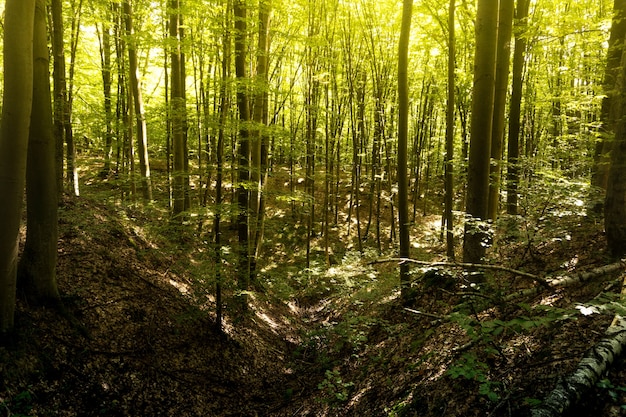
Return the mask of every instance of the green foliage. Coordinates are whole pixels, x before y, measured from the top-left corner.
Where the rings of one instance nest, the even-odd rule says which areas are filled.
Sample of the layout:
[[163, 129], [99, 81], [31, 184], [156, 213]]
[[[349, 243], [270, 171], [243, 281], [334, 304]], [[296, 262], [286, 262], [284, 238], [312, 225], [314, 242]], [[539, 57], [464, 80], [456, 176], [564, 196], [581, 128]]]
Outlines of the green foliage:
[[462, 357], [455, 365], [448, 369], [447, 374], [454, 379], [460, 378], [475, 381], [479, 384], [479, 394], [494, 402], [499, 400], [500, 396], [499, 392], [502, 384], [499, 382], [490, 380], [488, 377], [489, 371], [489, 366], [485, 363], [479, 360], [475, 354], [469, 353], [465, 353]]
[[604, 378], [596, 384], [597, 387], [607, 392], [612, 401], [612, 402], [620, 404], [620, 408], [623, 410], [626, 410], [626, 386], [615, 386], [608, 378]]
[[3, 415], [10, 417], [29, 417], [33, 406], [33, 395], [28, 388], [17, 394], [12, 398], [8, 400], [0, 398], [0, 410], [3, 410]]
[[331, 405], [338, 405], [347, 401], [354, 386], [354, 382], [344, 382], [338, 370], [326, 370], [325, 374], [325, 378], [317, 387], [324, 392], [325, 400]]
[[[569, 319], [575, 316], [574, 310], [569, 310], [541, 305], [533, 308], [526, 304], [518, 304], [526, 313], [507, 320], [498, 319], [479, 321], [474, 316], [459, 312], [452, 313], [451, 320], [463, 328], [472, 341], [472, 344], [478, 348], [482, 348], [483, 354], [479, 357], [486, 357], [502, 355], [499, 345], [500, 338], [511, 332], [518, 334], [559, 321]], [[474, 381], [479, 384], [478, 393], [491, 401], [496, 401], [500, 398], [502, 383], [489, 378], [490, 366], [485, 362], [478, 359], [478, 353], [464, 353], [461, 358], [448, 369], [447, 374], [455, 379], [460, 378]]]
[[581, 219], [587, 216], [587, 201], [591, 192], [587, 183], [563, 178], [553, 172], [547, 170], [535, 173], [532, 178], [532, 182], [527, 183], [521, 191], [520, 210], [520, 215], [515, 218], [508, 216], [502, 216], [500, 222], [500, 229], [507, 230], [508, 237], [522, 238], [532, 256], [536, 250], [537, 246], [550, 242], [559, 242], [571, 240], [571, 231], [580, 226]]

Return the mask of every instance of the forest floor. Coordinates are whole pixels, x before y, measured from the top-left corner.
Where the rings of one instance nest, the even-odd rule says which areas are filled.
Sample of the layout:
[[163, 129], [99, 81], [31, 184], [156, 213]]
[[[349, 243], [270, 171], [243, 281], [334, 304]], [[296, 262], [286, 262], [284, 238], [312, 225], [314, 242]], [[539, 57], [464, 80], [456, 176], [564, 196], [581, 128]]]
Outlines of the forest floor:
[[[206, 240], [210, 239], [194, 226], [179, 228], [170, 225], [165, 212], [104, 198], [101, 189], [90, 193], [88, 185], [82, 188], [85, 196], [65, 200], [60, 213], [58, 280], [66, 310], [28, 305], [21, 296], [17, 308], [15, 340], [0, 348], [0, 416], [523, 416], [554, 387], [557, 381], [574, 370], [585, 351], [602, 337], [613, 313], [581, 314], [583, 307], [611, 304], [622, 287], [618, 274], [557, 291], [545, 291], [509, 303], [498, 302], [502, 294], [535, 285], [502, 271], [491, 272], [479, 298], [468, 288], [464, 271], [450, 267], [436, 275], [415, 268], [413, 312], [404, 309], [399, 300], [396, 263], [371, 263], [380, 257], [377, 251], [334, 245], [332, 267], [326, 268], [324, 254], [316, 245], [310, 269], [304, 268], [302, 228], [285, 228], [285, 210], [268, 209], [264, 253], [259, 262], [259, 284], [248, 295], [250, 308], [246, 314], [237, 314], [235, 290], [226, 286], [224, 334], [215, 331], [214, 299], [215, 269]], [[573, 211], [559, 211], [550, 209], [515, 239], [498, 239], [491, 252], [492, 262], [542, 276], [591, 269], [612, 262], [605, 254], [601, 224]], [[600, 384], [582, 400], [569, 416], [625, 416], [626, 369], [618, 363]], [[438, 237], [437, 216], [418, 216], [414, 234], [415, 255], [425, 261], [443, 261], [443, 246]], [[225, 257], [222, 272], [225, 280], [233, 276], [233, 260]]]

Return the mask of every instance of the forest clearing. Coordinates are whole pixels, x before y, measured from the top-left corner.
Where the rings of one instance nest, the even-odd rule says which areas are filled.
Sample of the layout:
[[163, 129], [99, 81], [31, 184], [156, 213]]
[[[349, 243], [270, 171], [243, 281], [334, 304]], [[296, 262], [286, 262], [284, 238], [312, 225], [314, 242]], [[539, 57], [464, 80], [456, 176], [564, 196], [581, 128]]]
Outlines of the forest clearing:
[[626, 416], [626, 374], [621, 356], [626, 344], [626, 0], [537, 1], [531, 0], [382, 0], [7, 0], [2, 3], [2, 116], [0, 122], [0, 403], [0, 415], [13, 416], [532, 416]]

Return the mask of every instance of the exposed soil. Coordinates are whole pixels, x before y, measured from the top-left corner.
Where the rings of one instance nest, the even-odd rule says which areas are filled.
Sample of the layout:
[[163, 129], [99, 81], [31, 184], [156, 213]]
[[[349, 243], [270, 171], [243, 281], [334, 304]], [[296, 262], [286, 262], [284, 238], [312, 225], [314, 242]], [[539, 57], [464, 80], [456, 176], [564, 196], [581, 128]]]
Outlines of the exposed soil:
[[[172, 233], [165, 218], [160, 221], [169, 234], [156, 235], [147, 225], [154, 225], [159, 215], [86, 198], [66, 200], [61, 211], [58, 279], [65, 309], [31, 306], [20, 297], [17, 310], [15, 339], [0, 349], [0, 415], [61, 416], [459, 416], [523, 416], [554, 387], [557, 381], [575, 368], [584, 352], [602, 337], [613, 313], [584, 315], [574, 308], [578, 303], [586, 305], [604, 291], [620, 292], [621, 284], [617, 275], [552, 293], [546, 292], [510, 303], [496, 304], [498, 293], [536, 285], [501, 271], [490, 274], [489, 308], [482, 308], [486, 301], [469, 293], [462, 270], [452, 269], [432, 282], [416, 275], [414, 308], [429, 315], [407, 311], [400, 305], [396, 287], [384, 285], [383, 277], [395, 274], [394, 263], [367, 265], [367, 260], [348, 259], [349, 252], [335, 254], [337, 265], [331, 272], [301, 275], [300, 259], [288, 250], [290, 242], [272, 242], [269, 236], [265, 265], [259, 265], [264, 281], [261, 290], [249, 295], [249, 313], [238, 315], [233, 290], [227, 296], [224, 334], [215, 331], [211, 283], [197, 278], [203, 268], [185, 244], [200, 237], [191, 232]], [[555, 271], [586, 270], [612, 262], [604, 254], [604, 241], [598, 225], [574, 216], [563, 220], [570, 230], [566, 238], [521, 244], [514, 240], [492, 252], [500, 263], [543, 276]], [[596, 389], [583, 399], [570, 416], [624, 416], [626, 372], [619, 363], [607, 376], [612, 386]], [[432, 238], [422, 257], [437, 260], [440, 242]], [[277, 276], [290, 283], [291, 296], [281, 296]], [[266, 225], [277, 240], [280, 221]], [[522, 329], [513, 320], [522, 317], [526, 323]], [[226, 259], [224, 265], [227, 272], [234, 268]], [[541, 304], [554, 308], [532, 309]]]

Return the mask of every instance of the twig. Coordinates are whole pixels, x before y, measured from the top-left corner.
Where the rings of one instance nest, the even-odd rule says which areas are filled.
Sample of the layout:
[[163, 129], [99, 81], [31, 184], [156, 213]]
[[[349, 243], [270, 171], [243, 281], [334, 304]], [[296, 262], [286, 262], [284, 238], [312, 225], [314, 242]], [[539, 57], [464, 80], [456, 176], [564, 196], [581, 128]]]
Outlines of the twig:
[[483, 298], [489, 300], [494, 301], [494, 298], [484, 294], [482, 294], [476, 291], [464, 291], [454, 292], [441, 288], [438, 289], [438, 290], [452, 296], [456, 296], [463, 297], [467, 296], [472, 297], [476, 297]]
[[429, 313], [424, 312], [406, 307], [405, 306], [404, 310], [416, 314], [421, 315], [439, 320], [441, 320], [445, 319], [445, 317]]
[[386, 259], [380, 259], [369, 262], [369, 265], [381, 263], [396, 262], [400, 264], [405, 263], [412, 263], [420, 265], [436, 267], [437, 266], [444, 266], [468, 269], [477, 269], [494, 270], [508, 272], [534, 281], [546, 288], [551, 288], [548, 282], [544, 279], [536, 275], [511, 268], [497, 265], [485, 264], [464, 263], [452, 262], [435, 262], [421, 261], [408, 258], [388, 258]]

